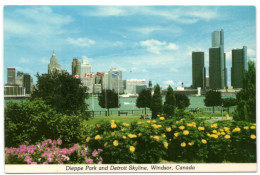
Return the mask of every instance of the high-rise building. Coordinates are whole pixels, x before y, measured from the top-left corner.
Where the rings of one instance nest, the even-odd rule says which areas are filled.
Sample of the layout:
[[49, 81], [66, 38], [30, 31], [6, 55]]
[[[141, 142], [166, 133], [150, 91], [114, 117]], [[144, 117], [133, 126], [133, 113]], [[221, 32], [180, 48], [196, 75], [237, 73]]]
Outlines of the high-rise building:
[[16, 83], [16, 69], [14, 68], [7, 68], [7, 84], [10, 85], [15, 85]]
[[25, 92], [26, 94], [30, 94], [31, 92], [31, 76], [28, 74], [24, 74], [23, 77], [23, 87], [25, 87]]
[[72, 65], [72, 74], [75, 78], [75, 76], [79, 76], [81, 72], [81, 63], [77, 58], [73, 58]]
[[233, 86], [233, 88], [243, 88], [243, 75], [245, 70], [247, 70], [247, 47], [245, 46], [244, 45], [242, 49], [232, 49], [232, 59], [231, 76], [231, 86]]
[[225, 86], [226, 88], [227, 82], [227, 76], [225, 59], [224, 48], [224, 32], [222, 28], [221, 30], [217, 30], [212, 32], [212, 48], [209, 49], [209, 68], [210, 88], [213, 89], [224, 89]]
[[137, 79], [128, 79], [130, 80], [126, 80], [126, 93], [129, 94], [137, 94], [136, 89], [137, 86], [146, 86], [146, 80], [144, 79], [139, 80]]
[[50, 63], [48, 65], [48, 74], [50, 74], [56, 72], [60, 73], [61, 71], [61, 67], [59, 63], [58, 65], [58, 60], [54, 51], [53, 50], [52, 58], [51, 56]]
[[109, 84], [108, 89], [113, 90], [118, 93], [119, 90], [119, 93], [123, 93], [124, 92], [122, 77], [122, 71], [120, 71], [116, 68], [111, 68], [109, 72], [108, 73], [108, 80]]
[[90, 93], [93, 93], [93, 88], [95, 80], [95, 77], [93, 73], [92, 72], [92, 65], [87, 62], [89, 61], [85, 58], [82, 59], [80, 75], [81, 81], [82, 82], [84, 86], [88, 87], [88, 91], [86, 92]]
[[21, 87], [23, 87], [23, 83], [24, 73], [19, 71], [17, 73], [16, 84]]
[[204, 89], [205, 87], [206, 80], [205, 79], [206, 75], [204, 64], [204, 52], [196, 51], [198, 52], [192, 52], [192, 86], [193, 88], [197, 88], [200, 87]]
[[103, 75], [101, 80], [102, 90], [108, 89], [109, 83], [108, 73], [104, 73], [104, 77]]

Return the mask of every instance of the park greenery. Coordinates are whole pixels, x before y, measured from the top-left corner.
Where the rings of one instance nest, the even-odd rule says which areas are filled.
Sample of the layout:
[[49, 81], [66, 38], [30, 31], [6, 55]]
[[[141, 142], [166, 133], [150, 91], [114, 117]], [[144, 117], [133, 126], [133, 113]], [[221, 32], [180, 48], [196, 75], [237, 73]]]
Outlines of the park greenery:
[[[69, 163], [73, 164], [114, 163], [159, 163], [164, 160], [172, 162], [200, 163], [243, 162], [256, 163], [256, 103], [255, 66], [253, 62], [249, 62], [244, 78], [244, 88], [237, 94], [237, 98], [227, 98], [221, 99], [220, 93], [213, 90], [207, 91], [204, 102], [206, 106], [221, 106], [225, 107], [236, 106], [233, 120], [230, 119], [211, 121], [211, 116], [218, 116], [222, 114], [211, 113], [209, 118], [199, 118], [208, 114], [200, 112], [193, 114], [184, 109], [190, 104], [188, 97], [183, 94], [174, 93], [171, 85], [167, 89], [164, 104], [162, 100], [161, 87], [157, 84], [154, 88], [153, 96], [150, 89], [143, 90], [136, 101], [137, 107], [150, 108], [152, 112], [152, 119], [139, 119], [139, 116], [116, 117], [112, 116], [104, 116], [99, 119], [89, 117], [85, 100], [89, 96], [79, 80], [72, 78], [68, 73], [44, 75], [37, 75], [38, 79], [36, 87], [32, 95], [31, 99], [19, 102], [8, 102], [5, 106], [5, 163], [10, 164], [52, 164]], [[106, 90], [99, 94], [99, 106], [109, 109], [118, 107], [118, 94], [111, 90]]]

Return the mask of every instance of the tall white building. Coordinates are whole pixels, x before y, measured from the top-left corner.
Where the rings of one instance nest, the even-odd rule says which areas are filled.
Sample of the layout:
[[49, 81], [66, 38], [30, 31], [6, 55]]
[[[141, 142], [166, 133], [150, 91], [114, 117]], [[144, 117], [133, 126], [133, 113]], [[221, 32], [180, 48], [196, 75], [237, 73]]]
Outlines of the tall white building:
[[50, 74], [56, 71], [59, 73], [61, 72], [61, 67], [59, 63], [58, 65], [58, 58], [57, 58], [55, 53], [53, 50], [52, 58], [51, 56], [50, 63], [48, 65], [48, 74]]
[[146, 80], [144, 79], [138, 79], [140, 80], [136, 79], [128, 79], [130, 80], [126, 80], [126, 94], [137, 94], [136, 89], [137, 86], [146, 86]]
[[108, 73], [108, 89], [113, 90], [116, 92], [118, 92], [119, 89], [119, 93], [123, 93], [124, 91], [122, 77], [122, 71], [120, 71], [116, 68], [111, 68], [109, 72]]
[[88, 91], [86, 92], [90, 93], [93, 93], [93, 87], [95, 79], [94, 74], [92, 72], [92, 65], [90, 64], [88, 64], [88, 60], [84, 58], [83, 57], [81, 65], [81, 69], [79, 70], [81, 70], [80, 74], [81, 82], [82, 82], [84, 86], [88, 87]]

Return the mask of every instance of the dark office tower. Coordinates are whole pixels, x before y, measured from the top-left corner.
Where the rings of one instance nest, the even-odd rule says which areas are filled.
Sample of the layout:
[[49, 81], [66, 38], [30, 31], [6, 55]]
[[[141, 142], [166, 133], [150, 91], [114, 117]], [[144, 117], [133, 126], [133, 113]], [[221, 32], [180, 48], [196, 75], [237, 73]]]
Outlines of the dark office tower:
[[209, 49], [209, 70], [210, 88], [213, 89], [224, 89], [224, 86], [225, 88], [227, 84], [226, 71], [226, 67], [224, 49], [224, 32], [221, 28], [221, 30], [217, 30], [212, 32], [212, 48]]
[[226, 61], [226, 53], [224, 53], [224, 88], [227, 88], [227, 74]]
[[152, 88], [152, 82], [153, 81], [149, 80], [149, 88]]
[[23, 77], [23, 87], [25, 87], [25, 92], [26, 94], [30, 94], [31, 92], [31, 76], [28, 74], [24, 74]]
[[10, 85], [15, 85], [16, 83], [16, 69], [14, 68], [7, 68], [7, 84]]
[[204, 58], [204, 52], [192, 52], [192, 87], [195, 88], [201, 87], [203, 89], [205, 88], [206, 78], [205, 80], [205, 75]]
[[233, 49], [232, 52], [232, 59], [231, 76], [231, 86], [233, 86], [233, 88], [243, 88], [243, 76], [244, 72], [247, 68], [247, 47], [245, 46], [244, 45], [242, 49]]
[[224, 71], [222, 71], [221, 66], [221, 49], [218, 47], [214, 48], [209, 48], [209, 81], [210, 89], [223, 89], [224, 87]]
[[74, 58], [73, 57], [72, 68], [72, 74], [73, 76], [78, 75], [82, 74], [81, 73], [80, 71], [81, 67], [81, 63], [78, 59]]

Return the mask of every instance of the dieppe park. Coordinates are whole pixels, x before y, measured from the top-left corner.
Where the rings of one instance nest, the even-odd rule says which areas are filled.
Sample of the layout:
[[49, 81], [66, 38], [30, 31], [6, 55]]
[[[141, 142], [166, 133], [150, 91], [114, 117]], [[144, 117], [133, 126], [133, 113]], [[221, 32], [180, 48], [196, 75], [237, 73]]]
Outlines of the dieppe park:
[[[6, 99], [4, 108], [5, 150], [5, 164], [111, 164], [182, 163], [256, 163], [256, 78], [255, 65], [253, 61], [248, 61], [248, 68], [243, 75], [243, 88], [232, 97], [223, 98], [220, 91], [211, 89], [202, 94], [204, 104], [210, 111], [199, 107], [187, 108], [191, 105], [190, 99], [187, 95], [174, 92], [173, 88], [169, 85], [164, 96], [158, 83], [152, 88], [143, 89], [133, 102], [135, 109], [122, 112], [120, 105], [124, 97], [112, 90], [104, 90], [98, 95], [89, 94], [79, 79], [73, 78], [68, 72], [37, 75], [37, 82], [29, 98], [18, 100]], [[94, 112], [90, 106], [94, 99], [99, 108], [104, 111]]]

